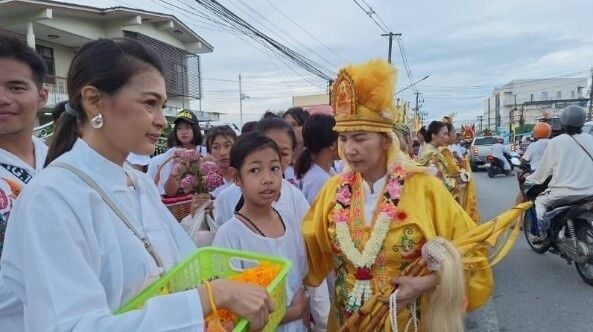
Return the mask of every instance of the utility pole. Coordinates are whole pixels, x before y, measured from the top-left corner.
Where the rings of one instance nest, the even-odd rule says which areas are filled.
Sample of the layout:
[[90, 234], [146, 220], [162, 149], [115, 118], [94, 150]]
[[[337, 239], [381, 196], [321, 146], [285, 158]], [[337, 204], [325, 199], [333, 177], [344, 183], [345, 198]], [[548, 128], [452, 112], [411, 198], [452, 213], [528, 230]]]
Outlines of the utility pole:
[[242, 81], [241, 74], [239, 74], [239, 93], [240, 101], [240, 124], [242, 127], [243, 123], [243, 118], [242, 103], [243, 99], [242, 86]]
[[593, 68], [591, 68], [591, 79], [592, 79], [590, 91], [589, 107], [588, 118], [589, 121], [592, 121], [593, 117]]
[[479, 132], [482, 132], [483, 116], [481, 114], [479, 117], [478, 115], [479, 125]]
[[419, 107], [419, 97], [420, 93], [416, 91], [415, 96], [416, 94], [415, 103], [414, 116], [415, 118], [418, 117]]
[[396, 33], [390, 32], [388, 33], [380, 35], [383, 36], [387, 36], [389, 37], [389, 41], [388, 58], [388, 63], [390, 63], [391, 65], [392, 51], [393, 37], [396, 36], [401, 36], [401, 33]]

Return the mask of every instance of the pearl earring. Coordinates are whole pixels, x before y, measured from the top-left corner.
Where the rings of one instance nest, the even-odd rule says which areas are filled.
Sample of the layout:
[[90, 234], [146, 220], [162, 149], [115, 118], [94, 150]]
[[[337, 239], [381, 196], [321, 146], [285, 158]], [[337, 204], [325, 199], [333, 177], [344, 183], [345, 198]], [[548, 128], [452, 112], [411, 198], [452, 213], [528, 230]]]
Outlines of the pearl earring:
[[99, 113], [99, 114], [93, 117], [90, 121], [91, 127], [97, 129], [102, 128], [103, 124], [104, 124], [103, 117], [101, 113]]

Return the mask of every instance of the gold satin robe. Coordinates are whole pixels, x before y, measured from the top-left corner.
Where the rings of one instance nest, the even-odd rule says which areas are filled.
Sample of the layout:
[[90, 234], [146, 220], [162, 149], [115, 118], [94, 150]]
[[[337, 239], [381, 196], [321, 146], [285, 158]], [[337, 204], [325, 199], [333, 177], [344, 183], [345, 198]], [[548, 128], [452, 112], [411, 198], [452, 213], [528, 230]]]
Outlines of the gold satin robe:
[[[423, 166], [435, 165], [441, 173], [443, 182], [445, 186], [454, 197], [455, 199], [464, 209], [476, 223], [480, 223], [480, 217], [477, 204], [477, 199], [475, 183], [475, 179], [471, 175], [468, 183], [462, 182], [459, 176], [461, 169], [451, 151], [446, 147], [436, 148], [430, 144], [426, 144], [422, 154], [418, 159], [418, 163]], [[466, 166], [465, 170], [470, 176], [471, 174]]]
[[[373, 278], [372, 285], [374, 292], [390, 284], [391, 279], [400, 275], [400, 271], [421, 255], [421, 247], [428, 240], [437, 236], [453, 239], [475, 227], [475, 223], [470, 218], [435, 177], [423, 174], [411, 174], [406, 178], [401, 194], [398, 209], [405, 218], [393, 221], [372, 269]], [[304, 219], [303, 230], [308, 258], [309, 270], [306, 280], [307, 285], [317, 286], [325, 279], [330, 271], [335, 272], [335, 288], [328, 325], [328, 331], [335, 331], [345, 322], [346, 316], [345, 310], [348, 293], [352, 288], [355, 281], [355, 267], [341, 252], [336, 236], [335, 225], [331, 213], [336, 203], [336, 189], [343, 181], [339, 174], [330, 179], [323, 187]], [[491, 295], [493, 282], [491, 269], [486, 267], [466, 274], [468, 309], [472, 310], [484, 304]], [[364, 218], [364, 200], [353, 195], [350, 211], [350, 231], [354, 242], [358, 250], [362, 250], [373, 228], [365, 225]], [[404, 327], [410, 316], [409, 309], [404, 309], [398, 315], [399, 326]], [[419, 301], [419, 319], [426, 308], [426, 294]], [[362, 177], [357, 173], [357, 180], [352, 191], [362, 190]], [[471, 255], [484, 255], [480, 251]]]

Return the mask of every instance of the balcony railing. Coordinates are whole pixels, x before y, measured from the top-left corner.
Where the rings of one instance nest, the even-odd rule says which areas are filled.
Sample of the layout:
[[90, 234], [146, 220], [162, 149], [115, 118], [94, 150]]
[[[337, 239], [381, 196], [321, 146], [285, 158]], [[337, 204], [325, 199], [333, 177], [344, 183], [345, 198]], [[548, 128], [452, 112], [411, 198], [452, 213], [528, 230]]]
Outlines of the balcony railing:
[[49, 93], [47, 105], [51, 107], [52, 106], [62, 101], [68, 100], [67, 85], [66, 78], [57, 76], [47, 76], [44, 85], [48, 90]]

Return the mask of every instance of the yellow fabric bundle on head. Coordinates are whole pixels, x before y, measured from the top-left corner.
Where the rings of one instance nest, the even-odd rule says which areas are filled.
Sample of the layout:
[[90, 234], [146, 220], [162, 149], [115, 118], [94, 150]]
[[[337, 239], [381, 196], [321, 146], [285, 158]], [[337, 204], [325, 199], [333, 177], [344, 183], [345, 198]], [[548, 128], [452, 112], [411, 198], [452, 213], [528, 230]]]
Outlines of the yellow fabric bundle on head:
[[363, 106], [369, 110], [377, 112], [381, 112], [391, 107], [393, 103], [394, 86], [397, 72], [395, 68], [383, 60], [375, 59], [360, 65], [350, 65], [346, 67], [346, 71], [351, 77], [355, 86], [357, 102], [358, 106]]
[[374, 59], [362, 64], [347, 66], [341, 70], [337, 79], [332, 88], [332, 105], [336, 119], [335, 131], [339, 132], [354, 131], [365, 131], [391, 133], [394, 125], [398, 120], [397, 109], [393, 103], [393, 96], [397, 70], [384, 60]]

